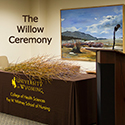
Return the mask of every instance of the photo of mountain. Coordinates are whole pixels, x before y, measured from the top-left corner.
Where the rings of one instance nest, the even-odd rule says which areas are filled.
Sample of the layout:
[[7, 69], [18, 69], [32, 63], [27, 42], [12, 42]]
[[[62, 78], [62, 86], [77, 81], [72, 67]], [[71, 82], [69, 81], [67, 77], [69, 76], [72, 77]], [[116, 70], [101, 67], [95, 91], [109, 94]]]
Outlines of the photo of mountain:
[[96, 55], [92, 48], [112, 49], [113, 43], [113, 33], [114, 29], [117, 24], [120, 26], [116, 33], [115, 34], [115, 49], [119, 51], [123, 51], [123, 5], [117, 5], [113, 6], [94, 7], [90, 8], [68, 9], [65, 9], [60, 11], [61, 15], [61, 48], [62, 58], [67, 59], [85, 60], [90, 61], [95, 61], [95, 60]]

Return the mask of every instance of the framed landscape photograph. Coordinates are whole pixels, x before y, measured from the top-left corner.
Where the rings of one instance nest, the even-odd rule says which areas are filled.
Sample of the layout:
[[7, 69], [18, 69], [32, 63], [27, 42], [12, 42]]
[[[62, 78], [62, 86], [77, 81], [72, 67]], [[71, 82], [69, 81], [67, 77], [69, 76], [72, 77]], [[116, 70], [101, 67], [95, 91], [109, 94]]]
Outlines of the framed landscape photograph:
[[124, 5], [112, 5], [110, 6], [92, 7], [86, 8], [66, 9], [64, 9], [60, 10], [61, 22], [61, 53], [62, 59], [82, 60], [91, 61], [96, 61], [96, 54], [95, 49], [112, 49], [114, 40], [115, 40], [114, 50], [123, 51], [123, 24], [124, 16], [123, 18]]

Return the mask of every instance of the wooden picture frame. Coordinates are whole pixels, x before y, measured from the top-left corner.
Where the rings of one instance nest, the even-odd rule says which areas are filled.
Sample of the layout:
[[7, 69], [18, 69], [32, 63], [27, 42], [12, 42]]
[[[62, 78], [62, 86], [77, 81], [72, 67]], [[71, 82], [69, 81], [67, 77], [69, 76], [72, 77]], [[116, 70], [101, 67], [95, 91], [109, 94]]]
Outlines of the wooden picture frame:
[[[71, 9], [64, 9], [60, 10], [61, 26], [61, 58], [64, 59], [77, 60], [94, 61], [96, 60], [96, 56], [95, 49], [113, 49], [114, 36], [115, 34], [115, 44], [114, 49], [120, 51], [124, 52], [124, 5], [119, 5], [113, 5], [94, 7], [79, 8]], [[115, 32], [116, 27], [120, 24], [120, 26]]]

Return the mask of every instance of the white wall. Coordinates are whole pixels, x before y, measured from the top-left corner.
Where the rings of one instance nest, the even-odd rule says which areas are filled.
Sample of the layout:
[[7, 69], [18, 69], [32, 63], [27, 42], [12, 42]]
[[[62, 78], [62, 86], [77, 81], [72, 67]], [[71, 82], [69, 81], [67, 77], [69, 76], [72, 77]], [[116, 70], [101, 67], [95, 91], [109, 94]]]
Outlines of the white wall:
[[[44, 32], [42, 33], [36, 33], [31, 35], [36, 37], [36, 38], [40, 37], [41, 38], [46, 37], [46, 0], [31, 0], [31, 15], [37, 16], [38, 17], [38, 21], [37, 23], [33, 23], [32, 25], [38, 27], [44, 27]], [[31, 56], [35, 56], [45, 54], [46, 52], [46, 46], [48, 46], [44, 43], [38, 44], [33, 43], [35, 44], [31, 44]]]
[[0, 56], [3, 55], [7, 56], [9, 60], [9, 62], [18, 61], [23, 60], [29, 57], [30, 55], [30, 45], [18, 44], [11, 44], [9, 41], [9, 37], [13, 35], [13, 36], [18, 37], [22, 37], [26, 36], [26, 34], [22, 34], [17, 32], [17, 25], [26, 25], [26, 23], [24, 24], [22, 16], [24, 14], [30, 14], [30, 0], [0, 0]]
[[[23, 38], [28, 37], [26, 38], [33, 37], [44, 37], [46, 33], [46, 0], [0, 0], [0, 56], [4, 55], [8, 57], [10, 63], [11, 62], [19, 62], [27, 59], [35, 55], [39, 55], [44, 52], [45, 52], [45, 45], [43, 44], [35, 44], [31, 43], [31, 44], [18, 43], [11, 44], [9, 41], [9, 37], [12, 36], [18, 37], [21, 38], [21, 37]], [[20, 26], [20, 25], [24, 26], [25, 25], [29, 25], [41, 27], [45, 27], [45, 29], [43, 33], [18, 33], [17, 29], [17, 25]], [[36, 16], [38, 17], [38, 21], [37, 23], [33, 22], [24, 22], [24, 17], [23, 19], [22, 15], [27, 15]]]

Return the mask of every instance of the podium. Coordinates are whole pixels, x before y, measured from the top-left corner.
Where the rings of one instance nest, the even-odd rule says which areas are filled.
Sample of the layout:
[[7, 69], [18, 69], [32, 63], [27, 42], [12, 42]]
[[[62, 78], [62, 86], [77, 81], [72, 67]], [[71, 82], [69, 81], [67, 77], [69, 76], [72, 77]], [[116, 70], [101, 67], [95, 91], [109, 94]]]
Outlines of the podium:
[[112, 50], [96, 50], [96, 64], [97, 82], [97, 125], [125, 125], [125, 54], [124, 54], [121, 52], [116, 51]]

